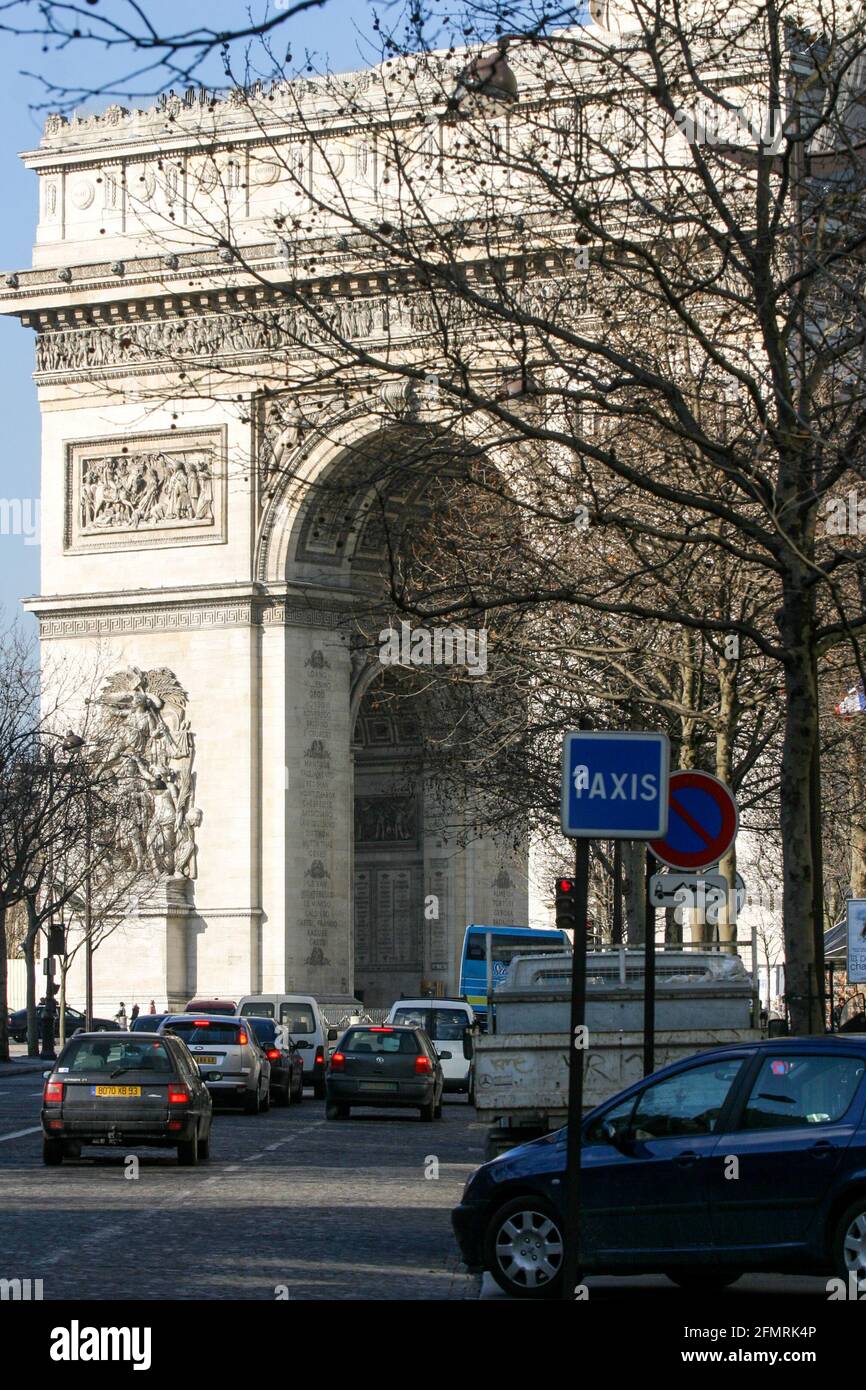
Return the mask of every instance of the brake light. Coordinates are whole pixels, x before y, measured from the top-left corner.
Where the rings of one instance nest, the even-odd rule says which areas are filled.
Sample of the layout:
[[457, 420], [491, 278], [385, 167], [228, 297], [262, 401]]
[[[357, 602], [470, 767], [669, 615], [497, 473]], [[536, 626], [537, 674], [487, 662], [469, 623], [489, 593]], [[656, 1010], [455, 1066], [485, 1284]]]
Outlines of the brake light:
[[206, 1028], [210, 1026], [210, 1021], [206, 1019], [200, 1019], [198, 1020], [194, 1020], [194, 1027], [198, 1028], [202, 1027]]
[[372, 1026], [368, 1031], [375, 1033], [391, 1033], [395, 1030], [391, 1027], [383, 1026]]
[[43, 1097], [44, 1103], [62, 1103], [64, 1094], [64, 1082], [47, 1081], [44, 1086]]
[[341, 1051], [335, 1051], [332, 1055], [330, 1061], [331, 1071], [344, 1071], [345, 1056]]
[[169, 1086], [168, 1097], [169, 1104], [187, 1104], [190, 1098], [188, 1087], [184, 1084], [180, 1084], [174, 1083]]
[[245, 1030], [240, 1030], [238, 1034], [238, 1041], [239, 1045], [243, 1046], [247, 1045], [249, 1040], [248, 1035]]
[[320, 1045], [316, 1050], [314, 1065], [323, 1065], [324, 1061], [324, 1048]]
[[415, 1060], [415, 1074], [431, 1074], [433, 1069], [430, 1058], [423, 1054], [419, 1054]]
[[274, 1048], [270, 1048], [266, 1050], [266, 1055], [269, 1060], [279, 1060], [280, 1056], [280, 1051]]

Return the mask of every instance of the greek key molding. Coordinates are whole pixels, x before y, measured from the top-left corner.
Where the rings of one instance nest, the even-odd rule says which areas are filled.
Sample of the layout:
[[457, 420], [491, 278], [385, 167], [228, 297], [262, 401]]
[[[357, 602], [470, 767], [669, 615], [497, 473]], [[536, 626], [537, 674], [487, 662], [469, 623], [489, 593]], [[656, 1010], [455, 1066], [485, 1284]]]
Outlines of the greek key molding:
[[348, 626], [350, 619], [346, 612], [269, 600], [249, 599], [195, 604], [149, 604], [114, 610], [72, 610], [38, 614], [40, 640], [121, 636], [160, 632], [189, 632], [239, 626], [281, 626], [335, 629]]

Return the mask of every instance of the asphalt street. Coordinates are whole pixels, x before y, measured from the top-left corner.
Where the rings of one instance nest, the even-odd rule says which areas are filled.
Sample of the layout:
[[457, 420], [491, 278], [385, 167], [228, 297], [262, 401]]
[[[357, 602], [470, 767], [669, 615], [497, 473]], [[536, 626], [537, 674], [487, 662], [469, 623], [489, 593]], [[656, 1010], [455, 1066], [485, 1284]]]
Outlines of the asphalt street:
[[87, 1156], [54, 1169], [43, 1167], [39, 1126], [41, 1070], [24, 1075], [0, 1075], [0, 1278], [43, 1278], [43, 1299], [362, 1299], [439, 1300], [477, 1297], [478, 1282], [461, 1268], [450, 1228], [450, 1212], [483, 1149], [483, 1132], [463, 1097], [446, 1102], [443, 1121], [425, 1125], [415, 1113], [370, 1112], [343, 1122], [325, 1122], [324, 1105], [307, 1092], [303, 1103], [255, 1117], [220, 1110], [214, 1118], [210, 1161], [192, 1169], [178, 1167], [173, 1151], [141, 1151], [137, 1178], [126, 1178], [123, 1152], [84, 1151]]
[[[214, 1119], [210, 1161], [194, 1169], [179, 1168], [173, 1152], [140, 1151], [137, 1177], [128, 1177], [124, 1153], [89, 1150], [90, 1155], [56, 1169], [42, 1166], [40, 1125], [41, 1068], [22, 1073], [16, 1068], [0, 1077], [0, 1278], [43, 1279], [43, 1299], [247, 1299], [506, 1300], [490, 1277], [474, 1278], [460, 1264], [450, 1226], [450, 1210], [459, 1200], [466, 1177], [483, 1159], [484, 1129], [462, 1097], [446, 1098], [443, 1121], [425, 1125], [413, 1112], [368, 1111], [341, 1122], [326, 1122], [323, 1105], [306, 1092], [304, 1103], [255, 1117], [219, 1110]], [[826, 1299], [824, 1279], [750, 1275], [716, 1297], [737, 1304], [766, 1295]], [[684, 1295], [662, 1275], [631, 1278], [588, 1278], [589, 1299], [639, 1301], [651, 1291], [674, 1306]]]

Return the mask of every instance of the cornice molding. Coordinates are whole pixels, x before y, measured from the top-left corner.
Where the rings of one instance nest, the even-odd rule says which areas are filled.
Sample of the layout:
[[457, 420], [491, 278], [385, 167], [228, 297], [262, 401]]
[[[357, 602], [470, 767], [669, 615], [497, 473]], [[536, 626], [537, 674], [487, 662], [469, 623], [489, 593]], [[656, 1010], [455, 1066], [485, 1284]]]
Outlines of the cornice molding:
[[125, 594], [28, 599], [22, 605], [37, 617], [41, 640], [121, 636], [157, 632], [192, 632], [231, 627], [301, 627], [351, 630], [352, 603], [350, 599], [340, 608], [319, 599], [292, 594], [282, 597], [262, 593], [231, 596], [225, 593], [196, 598], [192, 593], [159, 595], [140, 591], [134, 595]]

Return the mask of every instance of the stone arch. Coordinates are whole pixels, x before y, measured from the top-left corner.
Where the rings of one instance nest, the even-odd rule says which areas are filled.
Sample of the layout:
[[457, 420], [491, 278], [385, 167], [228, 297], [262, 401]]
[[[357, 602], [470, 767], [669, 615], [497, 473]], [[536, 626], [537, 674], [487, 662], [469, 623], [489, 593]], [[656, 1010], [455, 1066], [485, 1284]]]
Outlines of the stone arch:
[[[353, 586], [354, 572], [344, 562], [359, 561], [358, 546], [363, 537], [364, 510], [376, 497], [404, 511], [420, 504], [433, 475], [421, 478], [416, 473], [402, 496], [393, 487], [383, 494], [360, 473], [354, 495], [350, 499], [352, 456], [362, 461], [365, 453], [380, 439], [387, 450], [397, 450], [401, 439], [415, 438], [434, 443], [445, 453], [468, 456], [472, 453], [471, 439], [461, 441], [448, 430], [447, 423], [434, 411], [409, 409], [386, 416], [368, 400], [329, 418], [326, 427], [316, 429], [289, 454], [259, 523], [255, 549], [255, 577], [260, 583], [279, 585], [291, 578], [314, 580], [316, 563], [325, 563], [322, 555], [304, 554], [304, 538], [317, 503], [316, 488], [347, 488], [346, 506], [354, 509], [354, 515], [345, 517], [345, 545], [329, 571], [329, 579], [338, 579], [347, 593]], [[394, 403], [387, 393], [392, 384], [386, 383], [380, 398], [390, 412]], [[376, 557], [370, 554], [367, 568], [370, 573], [376, 568]]]

